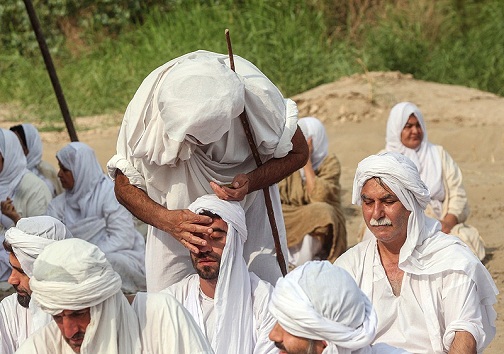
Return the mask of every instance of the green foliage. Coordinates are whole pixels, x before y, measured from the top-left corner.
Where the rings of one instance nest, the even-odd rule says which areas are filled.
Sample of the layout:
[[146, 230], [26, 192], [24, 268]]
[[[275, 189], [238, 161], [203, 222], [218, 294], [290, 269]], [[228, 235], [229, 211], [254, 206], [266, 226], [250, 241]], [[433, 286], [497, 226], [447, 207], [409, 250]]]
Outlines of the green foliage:
[[[144, 77], [158, 66], [175, 57], [199, 49], [227, 53], [223, 29], [230, 28], [234, 53], [248, 59], [257, 66], [288, 96], [363, 70], [395, 70], [412, 74], [417, 78], [440, 82], [464, 85], [504, 94], [504, 4], [499, 0], [354, 0], [350, 1], [318, 0], [173, 0], [169, 1], [151, 0], [33, 0], [44, 30], [72, 116], [91, 115], [123, 111]], [[24, 115], [17, 118], [33, 120], [33, 113], [46, 122], [60, 121], [59, 109], [22, 2], [12, 0], [0, 6], [0, 102], [13, 102], [24, 108]]]

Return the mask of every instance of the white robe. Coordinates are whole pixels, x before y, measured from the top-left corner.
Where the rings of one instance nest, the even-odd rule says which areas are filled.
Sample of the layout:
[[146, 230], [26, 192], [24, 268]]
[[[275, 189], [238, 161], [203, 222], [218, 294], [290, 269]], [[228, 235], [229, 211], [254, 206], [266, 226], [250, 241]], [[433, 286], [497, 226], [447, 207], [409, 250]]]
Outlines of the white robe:
[[17, 294], [14, 293], [3, 299], [0, 303], [0, 353], [5, 354], [13, 354], [28, 337], [39, 329], [52, 321], [52, 317], [44, 312], [31, 300], [29, 308], [22, 307], [17, 300]]
[[[277, 353], [279, 351], [268, 337], [276, 322], [276, 321], [269, 311], [268, 306], [273, 288], [270, 284], [258, 278], [254, 273], [250, 273], [250, 278], [252, 294], [253, 314], [253, 333], [250, 334], [253, 340], [253, 353]], [[191, 314], [201, 329], [204, 334], [213, 331], [213, 328], [207, 328], [203, 320], [203, 315], [201, 307], [200, 295], [199, 276], [194, 274], [169, 287], [163, 291], [172, 294]], [[225, 301], [234, 301], [231, 297]], [[196, 302], [200, 306], [193, 306]]]
[[[166, 111], [178, 109], [178, 105], [163, 101], [167, 90], [178, 83], [175, 79], [168, 84], [163, 85], [165, 79], [170, 80], [171, 70], [194, 61], [207, 60], [214, 64], [218, 61], [227, 67], [229, 61], [227, 55], [198, 51], [173, 60], [156, 69], [145, 79], [127, 108], [118, 138], [117, 153], [108, 163], [109, 175], [114, 179], [116, 169], [120, 169], [133, 185], [147, 192], [151, 199], [170, 210], [184, 209], [198, 197], [212, 192], [209, 182], [230, 183], [237, 174], [250, 172], [256, 168], [243, 128], [238, 116], [244, 106], [247, 112], [254, 137], [262, 161], [285, 157], [292, 148], [291, 140], [297, 128], [297, 109], [293, 101], [284, 99], [276, 87], [251, 63], [235, 55], [236, 74], [221, 67], [225, 79], [212, 77], [208, 85], [213, 85], [201, 94], [197, 93], [187, 93], [191, 98], [184, 101], [184, 110], [191, 111], [192, 116]], [[275, 255], [275, 249], [262, 191], [257, 191], [247, 195], [242, 203], [245, 212], [250, 235], [244, 247], [244, 256], [249, 269], [262, 278], [274, 284], [281, 274]], [[146, 260], [147, 287], [149, 291], [159, 291], [180, 280], [192, 272], [192, 264], [187, 250], [171, 235], [150, 226], [147, 237]], [[287, 256], [286, 237], [278, 189], [276, 185], [269, 187], [283, 252]], [[230, 89], [229, 94], [245, 90], [242, 106], [237, 108], [234, 101], [227, 105], [218, 104], [223, 98], [219, 95], [216, 103], [206, 96], [226, 89], [226, 83], [236, 83], [236, 90]], [[197, 80], [203, 80], [202, 76], [197, 76]]]

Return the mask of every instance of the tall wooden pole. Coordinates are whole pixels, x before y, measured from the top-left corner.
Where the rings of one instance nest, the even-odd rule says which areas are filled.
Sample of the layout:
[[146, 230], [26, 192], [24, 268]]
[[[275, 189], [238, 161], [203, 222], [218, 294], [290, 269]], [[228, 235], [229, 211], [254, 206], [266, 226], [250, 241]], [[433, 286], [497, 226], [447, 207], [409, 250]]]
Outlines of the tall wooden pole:
[[78, 141], [78, 139], [70, 114], [62, 89], [60, 85], [54, 65], [49, 51], [37, 16], [31, 0], [23, 0], [33, 29], [41, 51], [47, 70], [49, 74], [54, 91], [57, 98], [60, 109], [64, 119], [69, 136], [71, 141]]

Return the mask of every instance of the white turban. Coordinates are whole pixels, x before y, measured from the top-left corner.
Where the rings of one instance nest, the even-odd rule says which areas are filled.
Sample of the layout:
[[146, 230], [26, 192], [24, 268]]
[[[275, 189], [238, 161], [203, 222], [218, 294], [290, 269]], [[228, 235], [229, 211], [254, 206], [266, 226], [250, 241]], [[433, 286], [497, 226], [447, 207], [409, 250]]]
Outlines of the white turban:
[[292, 335], [304, 338], [327, 341], [327, 346], [323, 352], [324, 354], [347, 353], [363, 348], [371, 344], [375, 337], [377, 322], [377, 317], [368, 298], [360, 289], [347, 271], [326, 261], [311, 261], [293, 270], [284, 277], [279, 279], [273, 292], [269, 310], [283, 328]]
[[[313, 168], [316, 172], [328, 154], [328, 148], [329, 144], [325, 128], [322, 122], [318, 119], [314, 117], [305, 117], [298, 120], [298, 125], [303, 133], [305, 139], [312, 138], [313, 149], [310, 157], [312, 164]], [[299, 171], [300, 171], [302, 177], [304, 180], [304, 171], [302, 167]]]
[[8, 243], [12, 246], [15, 255], [20, 263], [21, 267], [28, 277], [32, 277], [33, 273], [33, 265], [35, 260], [44, 249], [48, 245], [56, 241], [68, 238], [72, 238], [72, 235], [65, 225], [58, 220], [50, 216], [35, 216], [33, 217], [23, 218], [18, 221], [15, 227], [12, 227], [6, 231], [5, 238]]
[[138, 320], [133, 310], [121, 291], [121, 278], [112, 268], [102, 251], [96, 246], [78, 238], [73, 238], [53, 243], [47, 246], [34, 263], [33, 274], [30, 283], [33, 298], [42, 310], [52, 315], [58, 314], [65, 310], [78, 310], [90, 308], [91, 321], [86, 329], [84, 340], [81, 347], [81, 354], [94, 353], [140, 353], [140, 336]]
[[[441, 203], [446, 195], [442, 181], [442, 164], [440, 155], [435, 146], [428, 141], [426, 126], [422, 114], [417, 106], [409, 102], [402, 102], [397, 104], [392, 108], [387, 122], [386, 139], [386, 150], [391, 151], [398, 152], [410, 158], [416, 166], [422, 179], [428, 187], [432, 199], [437, 201], [433, 207], [438, 211], [441, 207]], [[423, 135], [421, 143], [417, 149], [412, 149], [403, 145], [401, 139], [401, 134], [409, 118], [412, 114], [416, 117], [421, 127]]]
[[243, 245], [247, 238], [247, 231], [244, 210], [238, 202], [220, 200], [216, 195], [205, 195], [196, 200], [187, 208], [197, 214], [205, 210], [218, 215], [228, 224], [226, 242], [221, 259], [220, 270], [214, 297], [216, 332], [213, 337], [212, 347], [216, 353], [236, 353], [240, 352], [247, 353], [253, 353], [253, 320], [254, 316], [251, 295], [251, 287], [250, 276], [243, 255]]

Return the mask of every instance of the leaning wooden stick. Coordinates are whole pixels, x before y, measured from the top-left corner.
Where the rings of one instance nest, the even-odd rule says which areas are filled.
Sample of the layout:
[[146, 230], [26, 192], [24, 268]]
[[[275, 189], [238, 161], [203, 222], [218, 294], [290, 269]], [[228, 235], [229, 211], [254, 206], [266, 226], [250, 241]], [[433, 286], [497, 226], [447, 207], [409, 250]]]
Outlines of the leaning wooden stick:
[[[271, 228], [276, 251], [276, 258], [283, 276], [287, 274], [286, 264], [284, 256], [282, 251], [277, 227], [268, 186], [263, 189], [267, 213]], [[256, 163], [258, 167], [262, 165], [262, 162], [254, 140], [248, 118], [245, 109], [240, 115], [240, 119], [245, 131], [246, 137]], [[230, 61], [230, 66], [233, 71], [235, 71], [234, 61], [229, 30], [226, 28], [225, 33], [227, 44]]]

